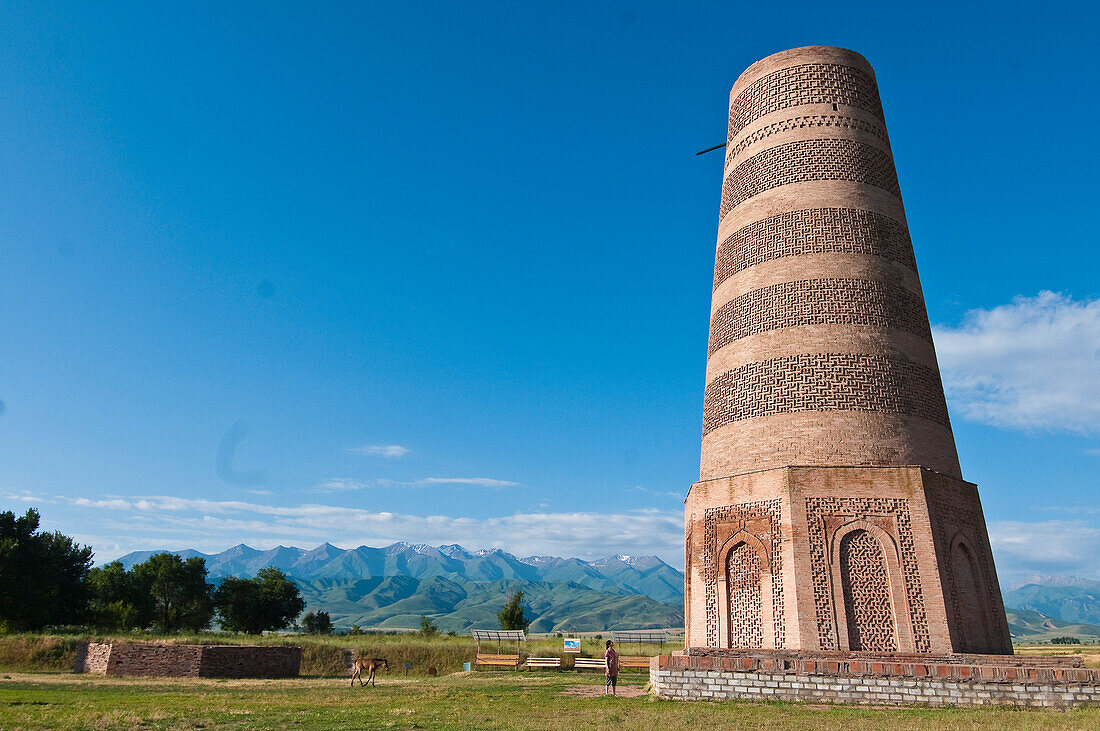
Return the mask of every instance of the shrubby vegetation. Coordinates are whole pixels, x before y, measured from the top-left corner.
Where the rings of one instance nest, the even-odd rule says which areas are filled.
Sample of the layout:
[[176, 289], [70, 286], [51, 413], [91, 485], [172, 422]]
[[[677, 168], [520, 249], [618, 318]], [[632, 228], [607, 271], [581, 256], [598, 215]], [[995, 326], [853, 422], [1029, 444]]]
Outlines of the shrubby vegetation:
[[[216, 614], [223, 629], [255, 634], [289, 627], [305, 607], [297, 586], [277, 568], [264, 568], [252, 579], [226, 578], [216, 587], [208, 582], [204, 558], [184, 559], [172, 553], [158, 553], [127, 571], [119, 561], [92, 568], [92, 548], [78, 545], [65, 535], [39, 531], [40, 515], [32, 508], [22, 518], [9, 511], [0, 513], [0, 632], [36, 631], [48, 627], [84, 627], [98, 631], [152, 630], [164, 635], [181, 632], [195, 633], [209, 628]], [[333, 631], [327, 612], [316, 614], [320, 634]]]

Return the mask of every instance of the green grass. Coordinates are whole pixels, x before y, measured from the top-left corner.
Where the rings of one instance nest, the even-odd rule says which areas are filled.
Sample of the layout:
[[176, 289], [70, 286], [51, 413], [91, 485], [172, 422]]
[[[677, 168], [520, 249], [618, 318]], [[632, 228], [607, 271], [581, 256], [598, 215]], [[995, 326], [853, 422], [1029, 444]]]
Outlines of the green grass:
[[[579, 685], [600, 691], [601, 678], [590, 674], [498, 672], [459, 674], [435, 678], [402, 678], [398, 672], [382, 676], [377, 687], [351, 688], [343, 679], [241, 680], [187, 679], [130, 679], [64, 674], [0, 674], [0, 728], [54, 729], [299, 728], [543, 729], [722, 728], [854, 728], [858, 727], [923, 728], [1100, 728], [1100, 709], [1054, 712], [983, 709], [877, 709], [773, 703], [657, 701], [647, 696], [636, 698], [578, 697], [567, 692]], [[624, 682], [640, 685], [645, 681], [638, 677]]]
[[[401, 668], [406, 661], [412, 664], [412, 675], [426, 675], [429, 665], [447, 673], [461, 671], [463, 663], [473, 661], [476, 653], [475, 644], [469, 636], [439, 636], [428, 638], [413, 634], [377, 634], [350, 636], [252, 636], [217, 634], [181, 635], [168, 638], [144, 634], [118, 634], [107, 636], [83, 636], [19, 634], [0, 636], [0, 671], [39, 672], [72, 671], [78, 646], [83, 641], [167, 642], [189, 644], [260, 644], [297, 645], [303, 647], [302, 675], [328, 677], [347, 675], [342, 653], [345, 648], [353, 648], [363, 657], [385, 657], [394, 667]], [[522, 654], [543, 657], [563, 657], [563, 667], [572, 668], [572, 656], [562, 653], [562, 638], [542, 637], [523, 643]], [[603, 657], [604, 640], [585, 636], [582, 640], [583, 655]], [[623, 655], [654, 655], [659, 653], [659, 645], [628, 646], [618, 648]], [[502, 646], [501, 652], [512, 652], [515, 644]], [[665, 644], [666, 654], [679, 646]], [[496, 653], [495, 645], [486, 652]]]
[[[102, 638], [45, 635], [0, 635], [0, 729], [33, 728], [90, 729], [139, 728], [434, 728], [455, 729], [696, 728], [851, 728], [858, 727], [925, 728], [1100, 728], [1100, 708], [1060, 712], [988, 708], [966, 709], [865, 709], [856, 707], [778, 703], [658, 701], [650, 697], [628, 698], [579, 697], [569, 692], [579, 688], [600, 691], [602, 675], [569, 671], [542, 673], [503, 671], [456, 673], [462, 662], [471, 660], [475, 650], [469, 637], [424, 638], [414, 635], [375, 635], [348, 637], [254, 637], [203, 635], [171, 638], [176, 642], [294, 644], [303, 646], [303, 678], [278, 680], [163, 679], [118, 678], [70, 673], [78, 642], [88, 639], [146, 641], [157, 639], [144, 634]], [[350, 688], [340, 654], [345, 647], [357, 647], [363, 655], [388, 657], [394, 670], [380, 674], [377, 688]], [[1083, 654], [1090, 665], [1097, 660], [1097, 647], [1019, 647], [1025, 654]], [[525, 644], [525, 654], [560, 656], [560, 638], [540, 638]], [[642, 687], [647, 674], [621, 674], [620, 686]], [[587, 637], [582, 644], [586, 655], [602, 654], [603, 641]], [[425, 676], [429, 664], [444, 674], [434, 679]], [[406, 679], [401, 666], [412, 661], [413, 670]]]
[[1017, 655], [1080, 656], [1086, 668], [1100, 669], [1100, 645], [1093, 644], [1071, 645], [1057, 645], [1044, 644], [1040, 645], [1017, 645], [1013, 649]]

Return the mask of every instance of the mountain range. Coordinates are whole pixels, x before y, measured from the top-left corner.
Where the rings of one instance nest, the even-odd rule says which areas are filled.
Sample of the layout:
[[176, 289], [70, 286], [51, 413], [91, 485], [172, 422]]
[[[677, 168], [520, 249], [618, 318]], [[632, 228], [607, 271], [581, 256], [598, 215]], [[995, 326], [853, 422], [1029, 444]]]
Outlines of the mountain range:
[[1003, 595], [1005, 607], [1036, 612], [1064, 622], [1079, 624], [1100, 625], [1100, 581], [1064, 576], [1044, 576], [1034, 575], [1016, 584]]
[[[510, 594], [521, 589], [532, 632], [583, 631], [679, 626], [683, 624], [683, 574], [655, 556], [609, 556], [595, 561], [547, 556], [519, 557], [499, 549], [470, 551], [456, 544], [437, 546], [399, 542], [383, 547], [339, 548], [327, 543], [310, 550], [283, 546], [263, 551], [241, 544], [214, 555], [191, 550], [175, 552], [184, 557], [204, 557], [212, 581], [228, 576], [251, 576], [266, 565], [280, 568], [298, 584], [309, 609], [328, 611], [338, 627], [416, 628], [421, 614], [432, 619], [444, 630], [464, 631], [472, 627], [496, 627], [496, 613]], [[1100, 640], [1100, 581], [1073, 577], [1036, 575], [1016, 583], [1003, 594], [1013, 638], [1018, 642], [1048, 641], [1055, 636], [1076, 636], [1087, 641]], [[128, 568], [159, 551], [137, 551], [118, 559]]]
[[[532, 619], [531, 632], [582, 631], [683, 626], [683, 574], [655, 556], [610, 556], [594, 561], [548, 556], [519, 557], [499, 549], [470, 551], [456, 544], [436, 547], [399, 542], [382, 548], [364, 546], [345, 550], [327, 543], [311, 550], [281, 546], [263, 552], [242, 544], [217, 554], [204, 554], [191, 549], [175, 552], [182, 557], [204, 557], [211, 580], [230, 576], [249, 577], [268, 565], [279, 568], [298, 584], [309, 609], [328, 611], [337, 627], [417, 628], [421, 614], [434, 620], [442, 630], [462, 631], [474, 627], [495, 627], [497, 612], [511, 593], [522, 589], [527, 617]], [[160, 551], [138, 551], [119, 558], [127, 569]]]

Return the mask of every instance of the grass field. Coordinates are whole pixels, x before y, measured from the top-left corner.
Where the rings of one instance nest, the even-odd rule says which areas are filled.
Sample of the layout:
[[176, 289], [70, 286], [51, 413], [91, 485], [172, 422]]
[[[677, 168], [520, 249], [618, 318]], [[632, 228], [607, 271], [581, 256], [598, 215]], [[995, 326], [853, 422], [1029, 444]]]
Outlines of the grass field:
[[[1048, 712], [989, 709], [867, 709], [775, 703], [698, 702], [658, 701], [646, 696], [630, 698], [582, 697], [577, 692], [601, 693], [601, 677], [568, 673], [528, 673], [503, 672], [459, 673], [437, 678], [403, 678], [396, 672], [383, 677], [376, 688], [350, 688], [343, 679], [300, 678], [291, 680], [129, 679], [53, 674], [0, 674], [0, 727], [7, 729], [153, 729], [266, 728], [575, 729], [582, 728], [611, 729], [819, 728], [826, 729], [859, 727], [920, 728], [1100, 728], [1100, 709], [1064, 712]], [[639, 677], [625, 681], [637, 688], [645, 681]]]
[[1016, 655], [1025, 655], [1079, 656], [1083, 659], [1084, 666], [1089, 668], [1100, 669], [1100, 645], [1060, 646], [1046, 644], [1042, 645], [1021, 645], [1013, 647]]
[[[865, 709], [840, 706], [764, 703], [659, 701], [641, 693], [647, 674], [620, 674], [620, 688], [637, 697], [603, 698], [601, 675], [570, 671], [539, 673], [504, 671], [452, 673], [473, 655], [471, 640], [459, 637], [372, 636], [292, 639], [304, 649], [303, 678], [278, 680], [143, 679], [71, 674], [72, 659], [80, 637], [20, 635], [0, 637], [0, 729], [49, 729], [302, 728], [550, 729], [815, 728], [887, 727], [892, 728], [1100, 728], [1100, 708], [1065, 712], [1000, 709]], [[380, 675], [377, 687], [351, 688], [339, 659], [342, 647], [357, 646], [364, 654], [388, 657], [397, 669], [405, 661], [414, 662], [414, 671], [406, 678], [400, 668]], [[1022, 654], [1081, 654], [1090, 666], [1100, 665], [1100, 647], [1053, 648], [1048, 646], [1016, 648]], [[561, 639], [545, 638], [526, 648], [530, 654], [553, 654]], [[204, 635], [179, 641], [226, 642], [229, 637]], [[594, 638], [584, 644], [585, 654], [596, 654], [602, 644]], [[431, 678], [422, 675], [428, 664], [435, 664], [445, 674]], [[285, 638], [262, 638], [263, 643], [292, 642]]]

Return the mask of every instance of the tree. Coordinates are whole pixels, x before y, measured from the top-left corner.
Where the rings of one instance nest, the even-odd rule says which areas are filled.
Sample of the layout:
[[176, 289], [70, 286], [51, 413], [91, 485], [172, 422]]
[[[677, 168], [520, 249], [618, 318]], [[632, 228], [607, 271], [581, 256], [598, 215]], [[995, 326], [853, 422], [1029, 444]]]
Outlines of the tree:
[[157, 630], [165, 634], [181, 630], [197, 632], [208, 627], [213, 617], [212, 586], [206, 582], [207, 572], [204, 559], [196, 556], [185, 560], [174, 554], [165, 552], [153, 555], [145, 562], [133, 567], [134, 580], [147, 587], [153, 600], [154, 614], [153, 623]]
[[508, 601], [500, 612], [497, 613], [498, 620], [502, 630], [526, 630], [531, 622], [525, 618], [524, 610], [521, 604], [523, 598], [523, 594], [522, 590], [517, 590]]
[[433, 637], [439, 633], [439, 627], [430, 619], [424, 615], [420, 615], [420, 627], [419, 634], [425, 637]]
[[294, 621], [305, 607], [298, 586], [276, 567], [266, 567], [250, 579], [231, 577], [224, 579], [213, 595], [213, 603], [223, 629], [251, 634], [260, 634], [264, 631], [284, 629]]
[[1081, 644], [1080, 638], [1069, 636], [1061, 636], [1059, 637], [1055, 637], [1051, 639], [1051, 643], [1062, 645]]
[[12, 511], [0, 512], [0, 629], [35, 630], [48, 625], [73, 624], [83, 621], [86, 616], [88, 595], [84, 581], [90, 568], [93, 555], [91, 547], [78, 545], [69, 537], [57, 532], [39, 532], [40, 516], [37, 510], [31, 509], [18, 519]]
[[95, 567], [89, 571], [86, 582], [90, 593], [89, 606], [92, 624], [101, 630], [110, 631], [149, 627], [155, 618], [155, 605], [147, 583], [138, 579], [133, 571], [127, 571], [119, 560], [100, 567]]
[[317, 634], [332, 635], [334, 630], [329, 613], [324, 611], [319, 611], [315, 613], [311, 611], [302, 618], [302, 626], [308, 634]]

